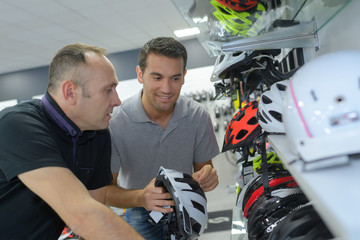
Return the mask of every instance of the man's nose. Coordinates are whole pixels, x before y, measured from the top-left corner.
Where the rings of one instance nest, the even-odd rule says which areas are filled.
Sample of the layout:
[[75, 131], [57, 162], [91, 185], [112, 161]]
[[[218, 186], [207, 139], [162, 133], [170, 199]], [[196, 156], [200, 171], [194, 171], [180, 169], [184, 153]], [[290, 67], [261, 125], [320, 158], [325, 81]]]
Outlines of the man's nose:
[[115, 90], [113, 99], [112, 104], [114, 106], [120, 106], [121, 105], [121, 101], [118, 95], [117, 90], [116, 92]]
[[165, 93], [169, 93], [171, 90], [171, 80], [169, 79], [164, 79], [161, 83], [161, 90]]

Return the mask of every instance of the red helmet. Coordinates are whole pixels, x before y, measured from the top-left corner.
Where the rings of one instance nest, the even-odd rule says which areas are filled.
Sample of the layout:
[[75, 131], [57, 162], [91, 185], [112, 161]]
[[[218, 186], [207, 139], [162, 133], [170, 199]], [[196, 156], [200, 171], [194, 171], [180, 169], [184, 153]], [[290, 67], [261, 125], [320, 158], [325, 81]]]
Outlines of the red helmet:
[[[248, 190], [245, 194], [243, 202], [243, 214], [245, 218], [247, 218], [249, 213], [251, 212], [253, 204], [257, 201], [257, 199], [263, 195], [264, 193], [264, 187], [262, 181], [262, 176], [258, 175], [256, 180], [255, 181], [252, 186], [249, 186]], [[297, 183], [291, 175], [287, 175], [290, 174], [285, 172], [287, 171], [279, 171], [276, 173], [271, 173], [268, 180], [269, 180], [269, 186], [271, 191], [273, 191], [277, 189], [286, 188], [291, 188], [298, 187]]]
[[218, 0], [216, 1], [223, 5], [234, 10], [239, 11], [245, 11], [252, 8], [256, 6], [258, 2], [257, 0]]
[[254, 139], [261, 134], [261, 128], [257, 120], [256, 115], [258, 107], [258, 101], [251, 101], [237, 112], [229, 123], [226, 130], [225, 134], [223, 147], [222, 152], [229, 150], [252, 145]]

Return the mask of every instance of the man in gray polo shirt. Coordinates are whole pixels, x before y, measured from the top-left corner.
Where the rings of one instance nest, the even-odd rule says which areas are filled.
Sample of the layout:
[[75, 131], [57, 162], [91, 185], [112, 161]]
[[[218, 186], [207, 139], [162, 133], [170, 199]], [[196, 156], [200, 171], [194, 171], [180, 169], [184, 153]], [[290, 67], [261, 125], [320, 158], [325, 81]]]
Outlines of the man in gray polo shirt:
[[128, 99], [119, 107], [115, 109], [110, 124], [110, 130], [112, 138], [112, 170], [114, 174], [113, 185], [109, 186], [107, 198], [107, 202], [112, 206], [126, 208], [126, 220], [146, 239], [162, 239], [163, 234], [162, 227], [154, 226], [149, 223], [147, 219], [148, 211], [153, 210], [165, 213], [173, 212], [173, 208], [163, 208], [174, 204], [169, 193], [164, 193], [163, 188], [154, 186], [154, 181], [160, 166], [191, 174], [197, 180], [204, 191], [212, 191], [218, 184], [218, 176], [210, 160], [218, 154], [219, 150], [209, 114], [202, 105], [180, 94], [186, 72], [187, 53], [185, 48], [180, 42], [168, 37], [159, 37], [151, 40], [145, 44], [139, 55], [139, 65], [136, 69], [139, 83], [143, 84], [143, 89], [136, 95]]

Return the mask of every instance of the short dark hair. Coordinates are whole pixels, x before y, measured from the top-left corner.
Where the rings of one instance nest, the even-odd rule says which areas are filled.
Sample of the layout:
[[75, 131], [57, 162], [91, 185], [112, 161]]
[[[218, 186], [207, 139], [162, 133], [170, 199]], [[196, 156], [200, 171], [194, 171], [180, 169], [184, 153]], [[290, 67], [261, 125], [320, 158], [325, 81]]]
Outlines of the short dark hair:
[[61, 82], [67, 78], [73, 81], [81, 87], [83, 92], [83, 95], [87, 95], [87, 93], [85, 85], [86, 81], [83, 69], [79, 69], [85, 66], [86, 62], [85, 53], [89, 52], [93, 52], [100, 55], [106, 55], [106, 51], [105, 49], [90, 45], [81, 43], [76, 43], [65, 46], [58, 51], [54, 57], [50, 65], [49, 70], [49, 76], [48, 91], [51, 92], [58, 88]]
[[139, 54], [139, 66], [142, 72], [144, 72], [146, 67], [146, 62], [147, 56], [151, 53], [164, 56], [171, 58], [182, 58], [183, 60], [184, 66], [184, 70], [185, 72], [187, 61], [187, 53], [186, 49], [183, 44], [171, 37], [157, 37], [147, 42], [142, 48]]

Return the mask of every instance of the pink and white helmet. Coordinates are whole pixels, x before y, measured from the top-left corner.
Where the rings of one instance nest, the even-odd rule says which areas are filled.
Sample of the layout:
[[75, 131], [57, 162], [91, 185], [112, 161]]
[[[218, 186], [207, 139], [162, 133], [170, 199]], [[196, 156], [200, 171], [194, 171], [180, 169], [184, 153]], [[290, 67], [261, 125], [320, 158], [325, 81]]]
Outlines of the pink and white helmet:
[[354, 154], [360, 152], [360, 143], [359, 139], [360, 133], [360, 51], [340, 51], [321, 56], [313, 60], [306, 64], [298, 70], [290, 81], [286, 93], [283, 108], [283, 119], [287, 138], [294, 152], [298, 154], [306, 162], [313, 162], [317, 160], [327, 159], [344, 158], [343, 162], [348, 162], [348, 155]]

